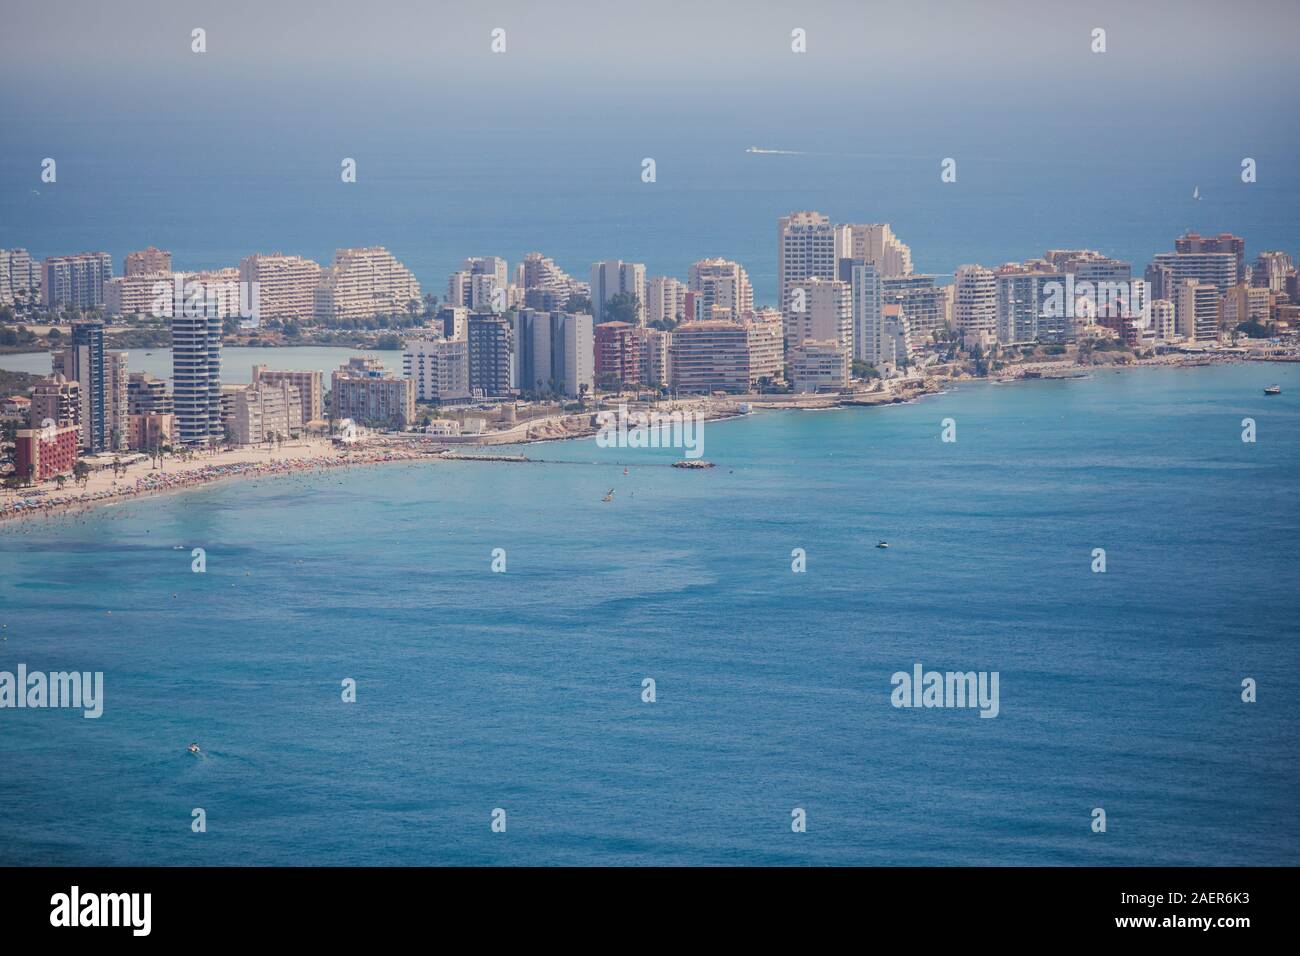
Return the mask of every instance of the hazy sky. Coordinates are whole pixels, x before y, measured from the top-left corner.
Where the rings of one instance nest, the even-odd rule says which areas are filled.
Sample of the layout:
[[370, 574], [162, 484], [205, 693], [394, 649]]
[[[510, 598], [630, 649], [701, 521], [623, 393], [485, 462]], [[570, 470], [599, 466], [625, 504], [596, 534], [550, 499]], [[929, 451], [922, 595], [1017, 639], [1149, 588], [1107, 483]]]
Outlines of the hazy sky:
[[[841, 221], [890, 221], [913, 248], [918, 267], [946, 273], [962, 262], [1000, 263], [1062, 245], [1094, 246], [1141, 263], [1186, 228], [1241, 231], [1255, 248], [1294, 248], [1300, 212], [1300, 111], [1296, 107], [1300, 3], [1290, 0], [1204, 0], [791, 2], [724, 0], [532, 0], [509, 2], [417, 0], [44, 0], [8, 4], [0, 37], [0, 247], [27, 246], [38, 256], [102, 247], [117, 256], [150, 243], [173, 249], [182, 268], [226, 266], [253, 249], [294, 251], [327, 261], [341, 245], [387, 244], [437, 290], [463, 256], [543, 250], [580, 274], [592, 260], [620, 256], [674, 275], [705, 254], [740, 258], [761, 290], [774, 281], [773, 238], [777, 216], [814, 207]], [[960, 187], [941, 186], [937, 167], [942, 157], [960, 157]], [[358, 157], [360, 181], [340, 189], [340, 157]], [[640, 181], [642, 157], [657, 157], [660, 178], [652, 190]], [[57, 188], [38, 179], [44, 157], [59, 158]], [[1242, 185], [1241, 157], [1259, 160], [1259, 183]], [[207, 53], [191, 53], [191, 30], [206, 29]], [[491, 53], [491, 31], [506, 29], [506, 53]], [[807, 54], [790, 51], [794, 28], [806, 30]], [[1107, 53], [1092, 53], [1092, 30], [1106, 29]], [[746, 155], [749, 143], [801, 155]]]
[[[622, 121], [670, 112], [685, 122], [727, 123], [730, 117], [787, 111], [789, 124], [853, 107], [946, 120], [973, 110], [1079, 110], [1088, 122], [1102, 105], [1116, 128], [1253, 98], [1257, 108], [1294, 102], [1300, 5], [1291, 0], [1173, 0], [1076, 3], [1026, 0], [851, 2], [790, 2], [725, 0], [446, 2], [423, 0], [319, 0], [269, 3], [264, 0], [44, 0], [8, 5], [0, 52], [0, 116], [12, 118], [73, 105], [86, 116], [154, 115], [255, 108], [258, 102], [325, 115], [332, 109], [362, 108], [379, 122], [404, 113], [417, 121], [481, 126], [504, 122]], [[506, 29], [507, 53], [490, 54], [490, 30]], [[207, 30], [207, 54], [190, 52], [190, 30]], [[1107, 54], [1090, 51], [1092, 28], [1107, 29]], [[790, 31], [806, 29], [808, 53], [792, 54]]]

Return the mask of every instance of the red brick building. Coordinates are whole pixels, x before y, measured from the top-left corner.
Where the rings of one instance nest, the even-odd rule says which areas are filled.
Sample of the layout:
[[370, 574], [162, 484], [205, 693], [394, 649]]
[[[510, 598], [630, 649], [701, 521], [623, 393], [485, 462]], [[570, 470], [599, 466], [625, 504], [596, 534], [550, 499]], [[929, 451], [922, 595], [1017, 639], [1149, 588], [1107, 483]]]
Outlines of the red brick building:
[[76, 461], [79, 442], [78, 428], [74, 425], [42, 429], [21, 429], [16, 432], [15, 465], [15, 474], [20, 477], [31, 477], [33, 481], [42, 481], [60, 474], [71, 474]]

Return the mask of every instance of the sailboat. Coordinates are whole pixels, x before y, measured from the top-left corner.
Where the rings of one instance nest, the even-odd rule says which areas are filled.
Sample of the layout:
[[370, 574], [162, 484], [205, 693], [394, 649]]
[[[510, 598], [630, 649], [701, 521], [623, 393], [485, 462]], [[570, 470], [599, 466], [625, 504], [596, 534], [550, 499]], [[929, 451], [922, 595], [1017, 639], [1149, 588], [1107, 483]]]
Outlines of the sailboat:
[[1192, 196], [1193, 200], [1200, 200], [1201, 198], [1199, 191], [1199, 185], [1195, 185]]

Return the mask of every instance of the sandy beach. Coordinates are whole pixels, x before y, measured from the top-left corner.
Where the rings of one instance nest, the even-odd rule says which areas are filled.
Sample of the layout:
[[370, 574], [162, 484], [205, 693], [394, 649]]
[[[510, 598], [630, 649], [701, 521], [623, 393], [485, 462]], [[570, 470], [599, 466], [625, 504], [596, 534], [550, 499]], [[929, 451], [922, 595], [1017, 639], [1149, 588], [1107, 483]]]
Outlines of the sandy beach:
[[418, 446], [402, 447], [379, 443], [345, 449], [335, 447], [329, 439], [301, 439], [275, 448], [255, 447], [197, 452], [192, 459], [166, 458], [160, 470], [147, 460], [128, 465], [115, 476], [110, 467], [91, 473], [84, 486], [69, 476], [62, 490], [51, 480], [29, 489], [0, 492], [0, 522], [84, 509], [116, 501], [196, 487], [224, 479], [306, 474], [331, 468], [375, 464], [383, 462], [419, 460], [431, 456]]

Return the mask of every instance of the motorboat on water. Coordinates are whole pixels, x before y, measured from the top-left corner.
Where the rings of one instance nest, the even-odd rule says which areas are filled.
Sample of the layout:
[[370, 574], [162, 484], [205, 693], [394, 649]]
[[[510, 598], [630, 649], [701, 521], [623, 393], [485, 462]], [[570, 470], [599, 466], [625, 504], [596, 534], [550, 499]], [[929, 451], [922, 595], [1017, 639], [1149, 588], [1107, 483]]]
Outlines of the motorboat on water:
[[887, 541], [880, 540], [875, 547], [878, 549], [887, 549], [890, 547]]
[[1281, 390], [1279, 385], [1274, 384], [1264, 388], [1264, 395], [1276, 395], [1280, 394]]
[[613, 500], [614, 494], [614, 490], [612, 487], [605, 495], [602, 499], [603, 502], [609, 502]]
[[187, 746], [187, 751], [192, 754], [197, 754], [201, 752], [200, 748], [198, 744], [192, 742]]

